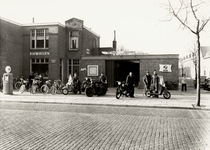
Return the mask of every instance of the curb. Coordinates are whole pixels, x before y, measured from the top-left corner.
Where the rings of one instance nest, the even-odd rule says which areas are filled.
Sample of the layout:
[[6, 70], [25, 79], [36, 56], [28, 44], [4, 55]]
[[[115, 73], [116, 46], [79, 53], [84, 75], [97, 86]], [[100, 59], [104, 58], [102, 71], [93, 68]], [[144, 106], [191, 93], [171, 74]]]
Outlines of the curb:
[[152, 108], [159, 109], [157, 108], [166, 109], [182, 109], [199, 110], [203, 110], [210, 111], [210, 108], [205, 108], [204, 106], [198, 107], [194, 107], [192, 103], [192, 107], [186, 107], [170, 106], [157, 106], [141, 105], [130, 105], [114, 104], [104, 104], [88, 103], [73, 103], [69, 102], [71, 103], [59, 102], [50, 102], [44, 101], [46, 102], [34, 101], [20, 101], [4, 100], [0, 100], [0, 102], [7, 102], [24, 103], [32, 103], [49, 104], [58, 104], [75, 105], [82, 105], [91, 106], [89, 105], [94, 106], [99, 106], [106, 107], [104, 106], [117, 107], [131, 107], [148, 108]]

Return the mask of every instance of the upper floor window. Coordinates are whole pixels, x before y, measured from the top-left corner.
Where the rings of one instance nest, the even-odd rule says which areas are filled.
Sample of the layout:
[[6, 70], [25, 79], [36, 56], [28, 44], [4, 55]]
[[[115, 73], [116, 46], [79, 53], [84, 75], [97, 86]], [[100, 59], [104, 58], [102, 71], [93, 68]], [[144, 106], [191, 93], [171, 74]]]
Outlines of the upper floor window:
[[69, 34], [69, 50], [75, 50], [79, 48], [79, 31], [70, 31]]
[[30, 45], [31, 49], [44, 49], [49, 48], [49, 30], [47, 29], [34, 29], [30, 31]]

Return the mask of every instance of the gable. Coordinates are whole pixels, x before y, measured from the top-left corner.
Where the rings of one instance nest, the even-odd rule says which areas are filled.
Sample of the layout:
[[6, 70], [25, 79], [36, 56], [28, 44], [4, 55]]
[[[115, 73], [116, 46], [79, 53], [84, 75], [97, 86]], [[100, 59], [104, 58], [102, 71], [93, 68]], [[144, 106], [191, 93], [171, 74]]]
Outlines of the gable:
[[79, 30], [82, 30], [83, 26], [83, 21], [79, 19], [76, 18], [72, 18], [72, 19], [66, 21], [65, 23], [66, 27]]

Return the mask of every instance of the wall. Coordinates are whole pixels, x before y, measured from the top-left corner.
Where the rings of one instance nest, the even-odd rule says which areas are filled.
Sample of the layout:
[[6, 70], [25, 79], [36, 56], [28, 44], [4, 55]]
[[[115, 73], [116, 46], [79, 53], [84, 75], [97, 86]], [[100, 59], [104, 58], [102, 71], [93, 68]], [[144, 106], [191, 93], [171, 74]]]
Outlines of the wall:
[[[49, 76], [52, 80], [60, 78], [60, 59], [63, 58], [64, 60], [64, 65], [65, 63], [65, 28], [56, 24], [57, 25], [46, 25], [24, 26], [23, 29], [23, 74], [26, 77], [28, 77], [30, 73], [30, 59], [35, 58], [48, 58], [49, 60]], [[30, 49], [30, 30], [33, 29], [45, 29], [43, 28], [48, 28], [49, 30], [49, 48], [43, 49]], [[50, 52], [50, 55], [34, 55], [30, 56], [30, 52]], [[55, 61], [55, 62], [52, 61], [56, 60]]]
[[89, 65], [98, 65], [98, 76], [95, 77], [95, 76], [90, 77], [90, 78], [98, 80], [96, 79], [99, 79], [99, 77], [102, 71], [103, 72], [106, 74], [105, 69], [105, 60], [81, 60], [80, 67], [80, 74], [79, 72], [80, 76], [80, 81], [84, 81], [82, 80], [86, 79], [84, 78], [88, 76], [87, 71], [88, 64]]
[[14, 77], [23, 75], [22, 74], [22, 30], [21, 25], [11, 22], [6, 20], [0, 19], [0, 75], [1, 77], [4, 72], [5, 74], [5, 67], [7, 66], [11, 66], [12, 71], [10, 72], [13, 73], [13, 74]]
[[[169, 81], [178, 82], [179, 80], [179, 75], [178, 62], [178, 58], [162, 58], [157, 59], [153, 58], [155, 59], [140, 59], [140, 88], [142, 88], [144, 87], [143, 80], [142, 82], [143, 77], [146, 73], [144, 72], [149, 71], [151, 75], [155, 69], [156, 70], [158, 74], [158, 75], [162, 75], [164, 77], [164, 81]], [[171, 64], [172, 66], [172, 72], [160, 72], [159, 69], [159, 64]]]

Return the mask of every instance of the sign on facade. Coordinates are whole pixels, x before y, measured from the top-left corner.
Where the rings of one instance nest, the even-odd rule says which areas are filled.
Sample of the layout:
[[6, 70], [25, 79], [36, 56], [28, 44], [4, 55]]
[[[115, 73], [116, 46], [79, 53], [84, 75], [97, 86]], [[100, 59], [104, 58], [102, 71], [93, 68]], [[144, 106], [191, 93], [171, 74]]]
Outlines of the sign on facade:
[[50, 52], [30, 52], [30, 55], [50, 55]]
[[172, 72], [171, 67], [173, 66], [169, 64], [159, 64], [159, 69], [160, 67], [159, 71], [162, 72]]

